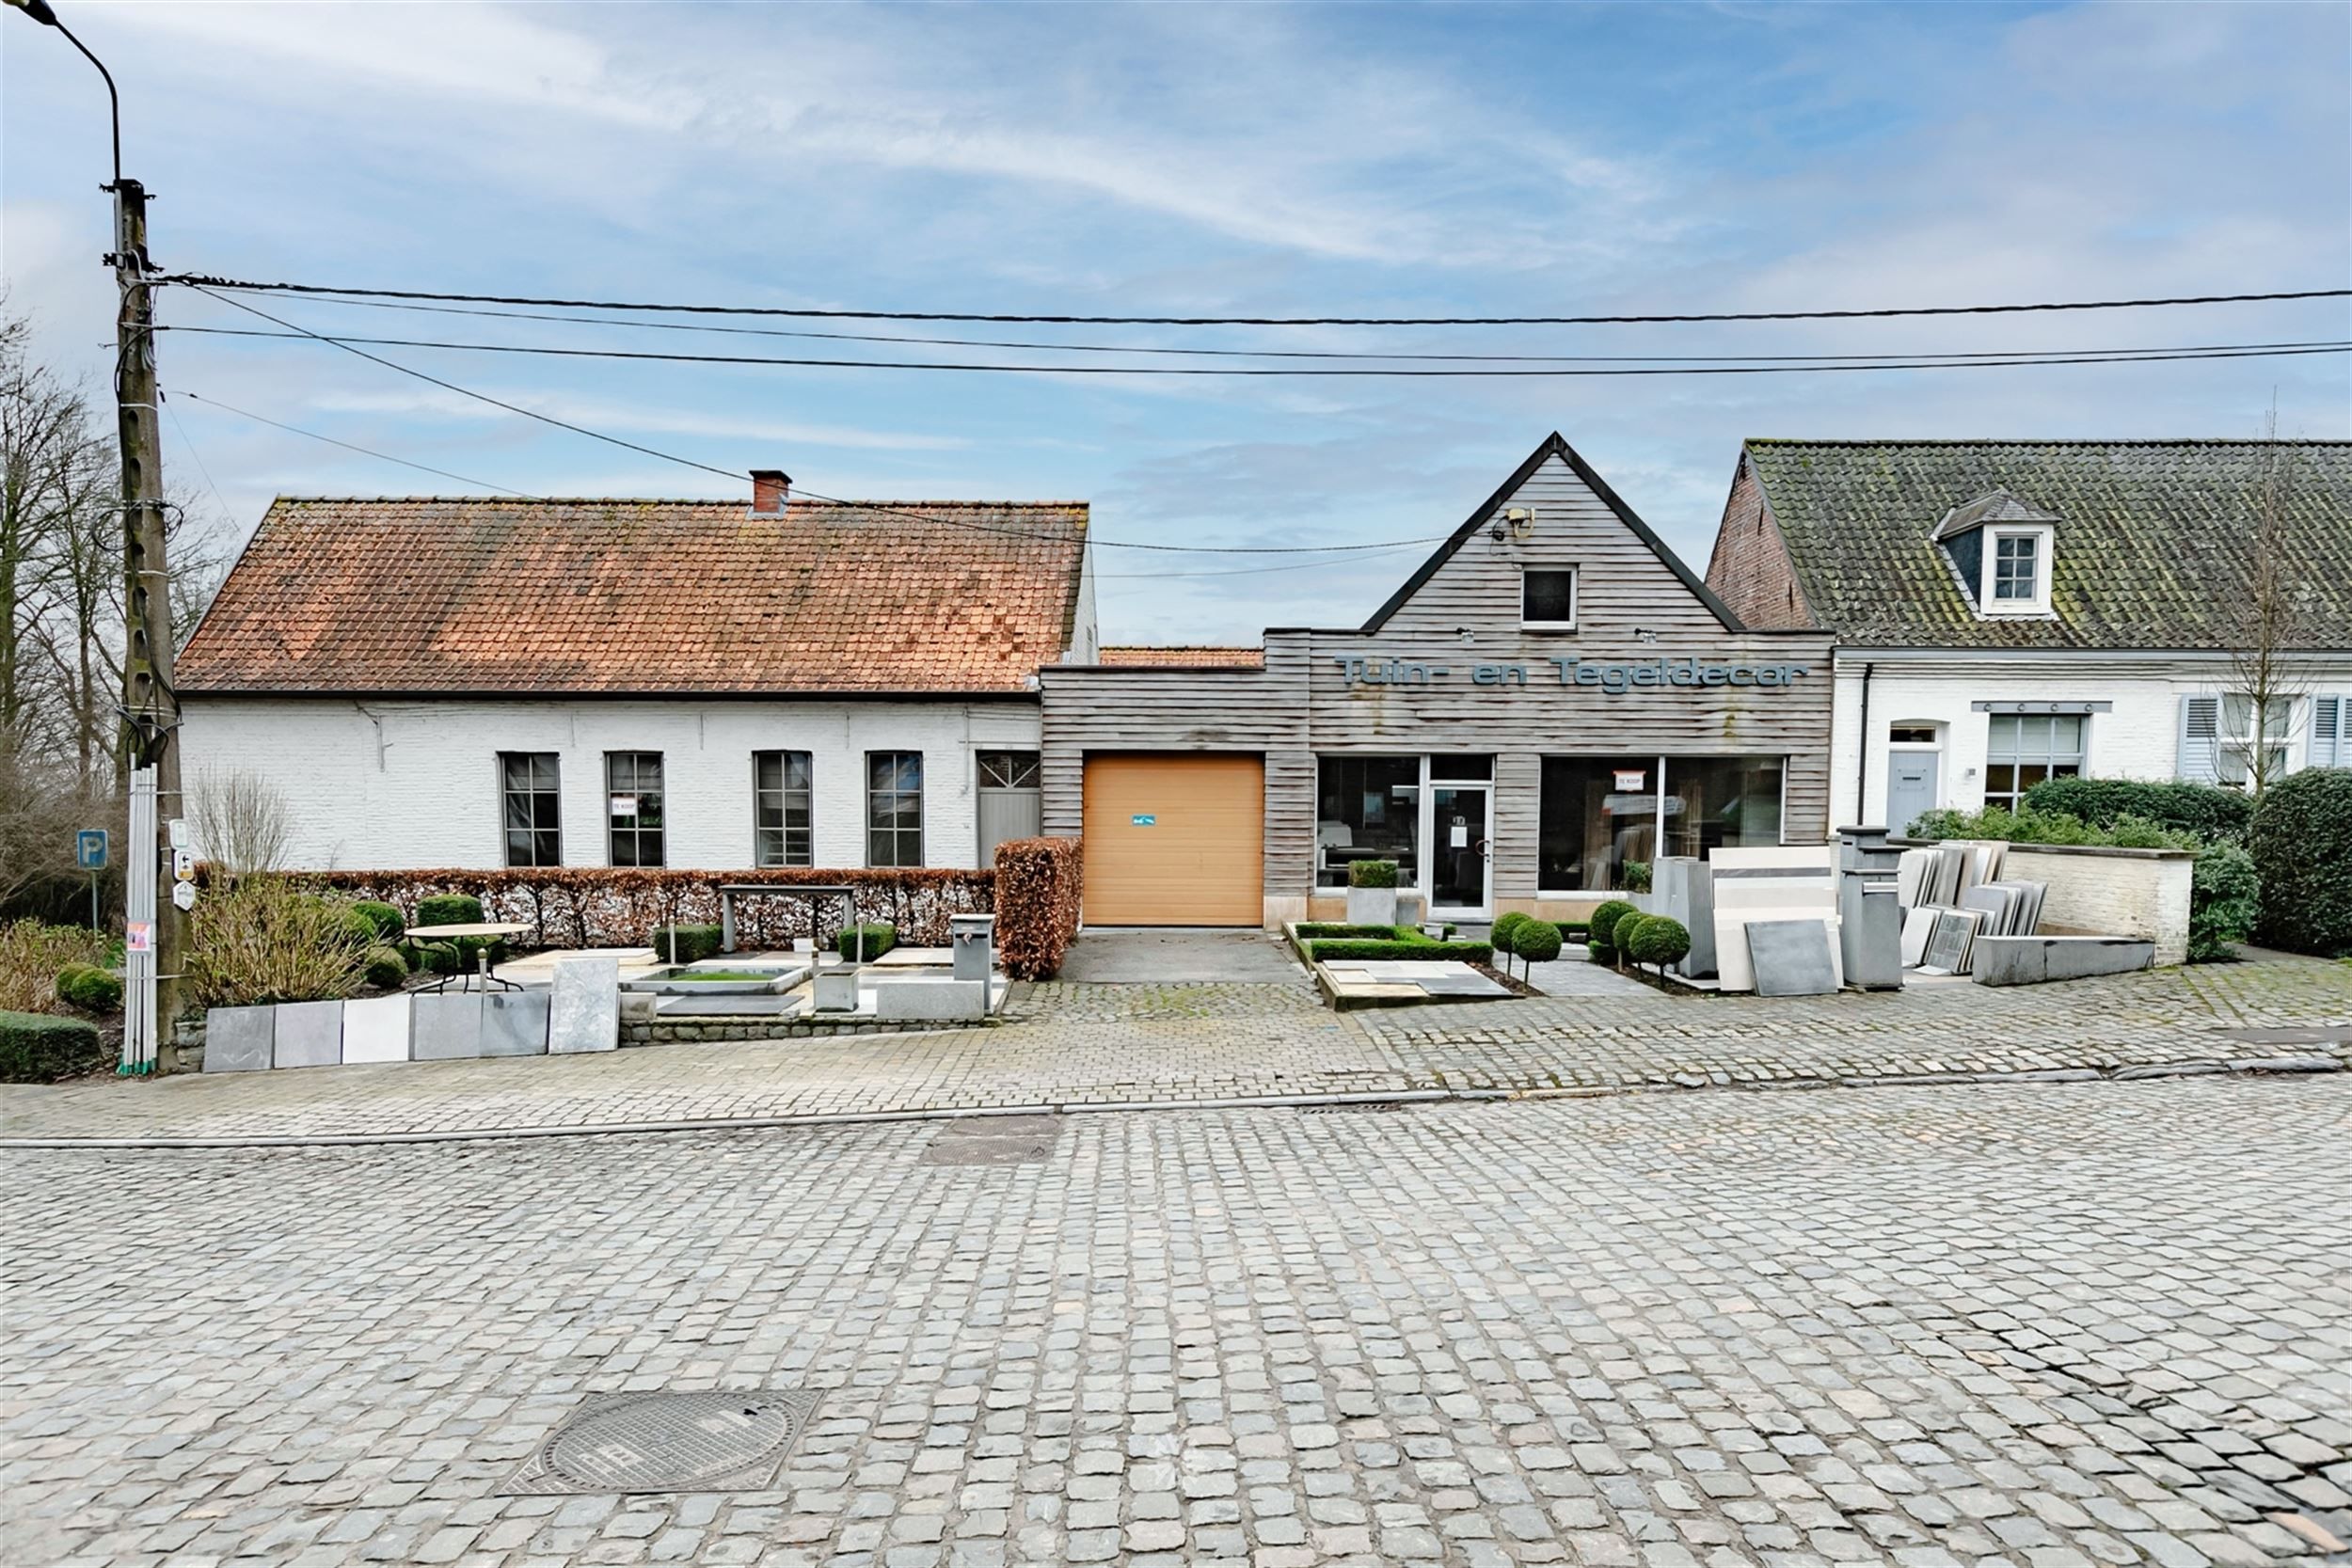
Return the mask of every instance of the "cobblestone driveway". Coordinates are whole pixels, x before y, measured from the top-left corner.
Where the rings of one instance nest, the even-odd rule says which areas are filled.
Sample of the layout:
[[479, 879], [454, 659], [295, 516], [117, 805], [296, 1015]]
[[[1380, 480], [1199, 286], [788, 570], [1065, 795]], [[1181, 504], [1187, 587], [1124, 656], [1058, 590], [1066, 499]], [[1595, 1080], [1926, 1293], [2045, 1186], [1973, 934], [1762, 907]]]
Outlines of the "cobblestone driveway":
[[[1827, 998], [1667, 997], [1650, 990], [1335, 1015], [1320, 1007], [1303, 979], [1281, 984], [1042, 985], [1022, 989], [1001, 1027], [919, 1035], [645, 1048], [596, 1056], [493, 1059], [11, 1088], [0, 1105], [0, 1130], [15, 1138], [382, 1135], [882, 1114], [993, 1107], [1191, 1101], [1314, 1094], [1452, 1090], [1505, 1092], [1869, 1081], [1953, 1073], [2177, 1071], [2183, 1065], [2352, 1059], [2352, 966], [2298, 960], [2155, 972], [2058, 986], [1995, 990], [1966, 985]], [[2286, 1029], [2292, 1040], [2232, 1033]]]
[[[5, 1560], [8, 1563], [689, 1562], [938, 1568], [1066, 1563], [1709, 1564], [2256, 1564], [2307, 1554], [2346, 1530], [2344, 1123], [2352, 1085], [2329, 1078], [1664, 1097], [1325, 1114], [1273, 1110], [1070, 1117], [1041, 1164], [970, 1168], [920, 1163], [940, 1129], [900, 1126], [328, 1149], [12, 1157], [6, 1167]], [[809, 1385], [824, 1401], [774, 1492], [634, 1497], [499, 1496], [511, 1468], [588, 1392]]]

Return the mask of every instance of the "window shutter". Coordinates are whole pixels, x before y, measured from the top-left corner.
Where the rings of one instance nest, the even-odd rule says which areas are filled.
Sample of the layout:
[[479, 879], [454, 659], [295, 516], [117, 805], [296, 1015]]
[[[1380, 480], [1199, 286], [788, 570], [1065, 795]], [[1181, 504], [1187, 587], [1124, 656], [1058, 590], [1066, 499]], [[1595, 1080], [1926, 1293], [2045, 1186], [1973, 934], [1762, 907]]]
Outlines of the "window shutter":
[[2352, 706], [2352, 700], [2342, 696], [2315, 696], [2312, 700], [2312, 735], [2308, 762], [2312, 767], [2352, 767], [2352, 736], [2346, 736], [2347, 706]]
[[2219, 698], [2216, 696], [2185, 696], [2181, 698], [2180, 736], [2178, 754], [2177, 778], [2188, 782], [2219, 783], [2218, 754]]

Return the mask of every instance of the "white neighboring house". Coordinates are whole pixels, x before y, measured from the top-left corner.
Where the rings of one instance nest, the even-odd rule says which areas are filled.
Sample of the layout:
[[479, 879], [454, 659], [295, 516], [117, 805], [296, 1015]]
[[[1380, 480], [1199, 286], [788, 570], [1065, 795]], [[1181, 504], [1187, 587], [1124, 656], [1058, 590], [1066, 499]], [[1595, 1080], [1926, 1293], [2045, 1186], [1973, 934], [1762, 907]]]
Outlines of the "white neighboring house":
[[1098, 654], [1085, 502], [819, 502], [790, 497], [785, 475], [759, 470], [751, 504], [673, 500], [281, 498], [272, 505], [180, 659], [185, 768], [191, 792], [215, 770], [241, 769], [272, 784], [293, 810], [292, 866], [306, 868], [988, 865], [995, 842], [1039, 831], [1040, 667]]
[[1709, 562], [1708, 584], [1748, 626], [1822, 627], [1836, 632], [1831, 821], [1905, 827], [1924, 810], [2014, 803], [2034, 782], [2068, 774], [2244, 784], [2256, 728], [2246, 673], [2258, 536], [2267, 536], [2295, 607], [2281, 658], [2288, 674], [2266, 722], [2271, 777], [2309, 766], [2352, 766], [2352, 443], [2312, 441], [1746, 441]]

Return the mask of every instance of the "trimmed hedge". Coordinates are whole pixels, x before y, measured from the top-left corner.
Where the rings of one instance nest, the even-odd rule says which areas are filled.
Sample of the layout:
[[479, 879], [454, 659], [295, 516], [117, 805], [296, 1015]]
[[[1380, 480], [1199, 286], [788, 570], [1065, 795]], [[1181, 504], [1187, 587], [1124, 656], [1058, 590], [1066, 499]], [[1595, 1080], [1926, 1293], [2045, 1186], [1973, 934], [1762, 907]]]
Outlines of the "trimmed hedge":
[[482, 924], [486, 919], [482, 899], [470, 894], [440, 894], [417, 899], [415, 925], [424, 927], [463, 924]]
[[2260, 917], [2262, 885], [2251, 855], [2238, 844], [2216, 845], [2201, 853], [2193, 867], [2190, 918], [2186, 956], [2190, 962], [2222, 961], [2234, 958], [2234, 944], [2248, 940]]
[[1394, 889], [1397, 885], [1399, 863], [1392, 860], [1360, 860], [1350, 863], [1348, 871], [1348, 885], [1353, 888], [1380, 889]]
[[2185, 782], [2067, 777], [2046, 780], [2028, 788], [2022, 802], [2029, 811], [2066, 815], [2098, 827], [2111, 828], [2121, 816], [2134, 816], [2171, 829], [2193, 833], [2205, 842], [2243, 844], [2250, 825], [2255, 802], [2246, 793], [2215, 785]]
[[379, 942], [396, 942], [405, 935], [405, 921], [398, 908], [390, 904], [374, 900], [360, 900], [351, 906], [356, 913], [370, 924], [375, 934], [375, 941]]
[[691, 963], [720, 954], [723, 944], [723, 928], [716, 924], [681, 924], [673, 927], [664, 924], [654, 930], [651, 943], [660, 961], [675, 964]]
[[[519, 948], [640, 945], [658, 925], [719, 923], [721, 885], [850, 886], [855, 890], [860, 919], [893, 923], [910, 944], [946, 946], [948, 915], [994, 911], [994, 873], [985, 869], [799, 867], [719, 870], [657, 868], [544, 867], [506, 869], [338, 870], [275, 874], [292, 885], [417, 910], [435, 895], [463, 895], [476, 899], [485, 919], [527, 927], [514, 942]], [[847, 916], [841, 899], [743, 898], [735, 905], [739, 942], [754, 948], [781, 949], [804, 937], [825, 949]], [[199, 879], [210, 879], [215, 868], [203, 866]]]
[[[1027, 981], [1053, 977], [1079, 929], [1083, 870], [1081, 845], [1077, 838], [1050, 836], [1005, 841], [997, 847], [993, 888], [996, 919], [994, 933], [998, 962], [1008, 975]], [[947, 941], [944, 916], [938, 943]]]
[[103, 1065], [105, 1058], [96, 1025], [86, 1020], [15, 1012], [0, 1012], [0, 1083], [40, 1084], [92, 1070]]
[[1356, 939], [1320, 940], [1309, 942], [1310, 957], [1319, 961], [1341, 960], [1454, 960], [1480, 964], [1491, 963], [1494, 951], [1491, 943], [1475, 942], [1438, 942], [1423, 937], [1417, 941]]
[[1325, 922], [1321, 923], [1297, 923], [1294, 928], [1301, 940], [1317, 939], [1361, 938], [1391, 941], [1398, 931], [1418, 928], [1385, 925], [1370, 925]]
[[898, 945], [897, 927], [886, 923], [874, 923], [849, 927], [837, 934], [835, 949], [845, 960], [863, 962], [879, 958]]
[[56, 975], [56, 988], [59, 998], [83, 1011], [98, 1014], [109, 1014], [120, 1008], [124, 992], [122, 980], [109, 970], [87, 964], [72, 964], [61, 969]]
[[2318, 956], [2352, 956], [2352, 768], [2312, 768], [2295, 774], [2268, 787], [2255, 806], [2248, 845], [2260, 879], [2262, 915], [2256, 930], [2265, 944]]

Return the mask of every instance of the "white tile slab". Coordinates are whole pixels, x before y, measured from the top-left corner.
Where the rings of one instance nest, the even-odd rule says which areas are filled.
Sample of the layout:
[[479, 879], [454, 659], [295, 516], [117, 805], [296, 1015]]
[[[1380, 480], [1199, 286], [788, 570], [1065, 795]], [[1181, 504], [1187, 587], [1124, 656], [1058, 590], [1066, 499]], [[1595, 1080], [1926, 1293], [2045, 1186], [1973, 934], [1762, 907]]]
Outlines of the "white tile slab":
[[342, 1037], [342, 1058], [343, 1064], [408, 1062], [411, 999], [405, 994], [346, 1002], [343, 1006]]

